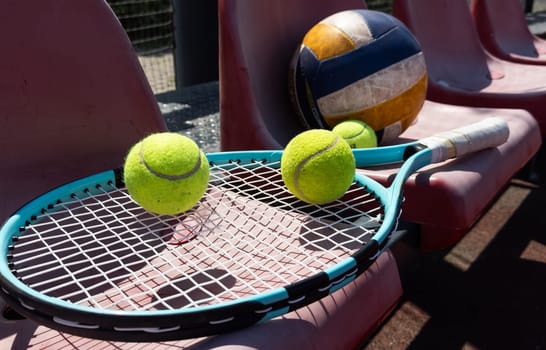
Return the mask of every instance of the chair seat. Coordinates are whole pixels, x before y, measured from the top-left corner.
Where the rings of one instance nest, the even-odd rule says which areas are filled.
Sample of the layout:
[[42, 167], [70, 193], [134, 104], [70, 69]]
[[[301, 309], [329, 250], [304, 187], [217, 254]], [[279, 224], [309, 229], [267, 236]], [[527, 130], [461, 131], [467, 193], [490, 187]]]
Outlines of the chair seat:
[[356, 349], [364, 340], [391, 311], [398, 302], [402, 294], [401, 284], [396, 261], [391, 252], [387, 249], [368, 270], [353, 282], [331, 295], [298, 310], [255, 326], [235, 332], [203, 338], [160, 343], [144, 343], [140, 344], [102, 341], [79, 337], [55, 331], [27, 320], [0, 327], [0, 349], [19, 348], [64, 349], [151, 349], [155, 350], [179, 348], [196, 350], [207, 349], [257, 349], [261, 350], [274, 349]]
[[[468, 230], [514, 175], [514, 169], [519, 169], [525, 165], [540, 148], [541, 138], [536, 122], [532, 116], [524, 110], [476, 108], [448, 105], [427, 101], [420, 112], [418, 121], [401, 135], [400, 142], [420, 139], [433, 133], [451, 129], [462, 125], [476, 122], [487, 116], [496, 116], [507, 120], [510, 130], [510, 135], [507, 142], [497, 148], [482, 151], [473, 155], [425, 167], [409, 179], [405, 186], [405, 200], [401, 219], [421, 224], [421, 246], [424, 250], [439, 249], [448, 247], [460, 239]], [[359, 169], [365, 174], [384, 184], [390, 184], [399, 168], [398, 164], [370, 169]]]
[[[489, 72], [494, 78], [485, 83], [465, 82], [455, 82], [438, 78], [430, 78], [428, 96], [431, 100], [450, 104], [479, 107], [525, 109], [535, 117], [542, 135], [546, 135], [546, 111], [544, 107], [546, 100], [546, 69], [541, 66], [528, 65], [493, 59], [490, 61]], [[452, 71], [451, 75], [458, 75]]]
[[494, 64], [490, 64], [490, 70], [500, 78], [493, 79], [490, 85], [481, 90], [482, 93], [496, 93], [520, 95], [523, 94], [533, 94], [540, 95], [544, 102], [546, 91], [546, 70], [544, 67], [532, 65], [496, 60]]
[[[441, 86], [465, 91], [469, 93], [476, 93], [480, 96], [490, 94], [498, 94], [507, 95], [510, 99], [510, 95], [519, 96], [526, 95], [544, 100], [546, 93], [546, 70], [544, 67], [505, 61], [494, 59], [488, 61], [489, 76], [484, 76], [484, 83], [476, 83], [476, 81], [469, 83], [463, 76], [461, 81], [446, 79], [437, 76], [432, 82]], [[450, 72], [450, 76], [456, 76], [456, 70]]]

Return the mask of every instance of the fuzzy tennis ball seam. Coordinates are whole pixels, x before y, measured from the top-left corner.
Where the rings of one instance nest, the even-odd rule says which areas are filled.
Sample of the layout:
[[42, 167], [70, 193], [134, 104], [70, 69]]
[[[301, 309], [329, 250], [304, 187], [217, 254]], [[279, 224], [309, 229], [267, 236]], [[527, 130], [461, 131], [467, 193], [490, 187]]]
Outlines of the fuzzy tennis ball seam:
[[346, 120], [336, 125], [332, 130], [336, 134], [349, 143], [351, 148], [370, 148], [377, 147], [377, 137], [374, 130], [368, 125], [366, 123], [359, 120]]
[[128, 192], [136, 203], [148, 211], [153, 213], [165, 215], [176, 215], [191, 209], [202, 197], [208, 187], [209, 173], [208, 162], [204, 154], [192, 139], [177, 133], [166, 132], [153, 134], [143, 139], [131, 148], [126, 158], [124, 168], [124, 181]]
[[355, 168], [355, 160], [351, 149], [347, 143], [331, 131], [322, 129], [314, 129], [303, 132], [292, 139], [287, 145], [281, 159], [281, 175], [288, 191], [300, 200], [312, 204], [327, 204], [341, 197], [348, 189], [354, 180]]
[[195, 165], [192, 169], [186, 172], [179, 175], [172, 175], [166, 174], [156, 170], [150, 165], [146, 161], [142, 151], [145, 144], [141, 141], [140, 146], [139, 156], [141, 164], [151, 173], [156, 176], [164, 179], [172, 181], [181, 180], [187, 178], [191, 176], [197, 172], [201, 166], [201, 158], [199, 154], [198, 156]]
[[359, 129], [356, 134], [351, 134], [346, 137], [347, 139], [351, 139], [356, 138], [363, 135], [364, 131], [364, 129]]
[[325, 148], [321, 149], [318, 151], [308, 156], [301, 161], [296, 168], [293, 178], [294, 188], [300, 198], [307, 202], [312, 202], [313, 200], [304, 194], [299, 183], [300, 179], [300, 175], [304, 167], [313, 159], [325, 153], [335, 147], [335, 146], [339, 141], [339, 137], [336, 137], [332, 143]]

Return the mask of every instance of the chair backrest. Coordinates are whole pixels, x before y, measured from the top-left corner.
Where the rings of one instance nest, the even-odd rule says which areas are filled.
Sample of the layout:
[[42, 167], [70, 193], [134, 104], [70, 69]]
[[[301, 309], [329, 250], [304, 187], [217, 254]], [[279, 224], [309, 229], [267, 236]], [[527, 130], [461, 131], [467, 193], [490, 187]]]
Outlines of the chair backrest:
[[470, 5], [472, 15], [483, 45], [494, 54], [500, 57], [504, 56], [508, 53], [537, 58], [539, 55], [535, 47], [534, 42], [535, 38], [530, 30], [524, 14], [524, 10], [520, 0], [471, 0]]
[[477, 90], [490, 84], [492, 78], [488, 65], [489, 57], [481, 44], [468, 7], [467, 0], [393, 0], [393, 14], [408, 26], [420, 42], [425, 57], [430, 82], [444, 84], [470, 90]]
[[219, 0], [220, 91], [221, 141], [222, 150], [276, 148], [280, 148], [302, 128], [291, 105], [288, 90], [288, 72], [291, 59], [306, 32], [321, 19], [342, 10], [366, 8], [362, 0], [273, 0], [267, 1], [251, 0]]
[[122, 165], [124, 156], [131, 145], [148, 133], [167, 129], [152, 92], [126, 33], [106, 2], [101, 0], [87, 0], [69, 1], [41, 0], [31, 4], [18, 0], [5, 0], [0, 13], [0, 41], [3, 45], [0, 60], [0, 168], [0, 215], [1, 219], [32, 197], [65, 181]]

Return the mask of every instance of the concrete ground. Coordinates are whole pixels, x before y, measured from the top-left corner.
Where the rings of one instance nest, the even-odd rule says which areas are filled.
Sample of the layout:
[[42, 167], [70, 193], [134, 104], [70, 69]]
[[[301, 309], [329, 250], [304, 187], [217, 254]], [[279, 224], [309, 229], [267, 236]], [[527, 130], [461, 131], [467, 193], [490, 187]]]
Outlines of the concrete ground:
[[502, 349], [535, 350], [546, 349], [546, 229], [546, 184], [532, 184], [515, 178], [490, 209], [468, 234], [454, 247], [445, 251], [418, 255], [410, 271], [406, 266], [402, 268], [404, 296], [398, 308], [363, 348], [367, 350], [392, 349]]

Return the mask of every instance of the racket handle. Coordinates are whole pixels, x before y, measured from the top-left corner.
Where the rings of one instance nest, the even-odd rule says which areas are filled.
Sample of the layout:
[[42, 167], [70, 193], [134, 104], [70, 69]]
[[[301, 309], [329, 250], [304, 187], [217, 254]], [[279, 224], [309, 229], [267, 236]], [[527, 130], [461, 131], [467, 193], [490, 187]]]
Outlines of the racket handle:
[[501, 145], [508, 139], [509, 133], [509, 128], [507, 122], [503, 119], [496, 117], [492, 117], [473, 124], [437, 134], [419, 141], [422, 144], [432, 150], [432, 163], [441, 162], [451, 158], [459, 157], [466, 154]]

